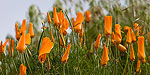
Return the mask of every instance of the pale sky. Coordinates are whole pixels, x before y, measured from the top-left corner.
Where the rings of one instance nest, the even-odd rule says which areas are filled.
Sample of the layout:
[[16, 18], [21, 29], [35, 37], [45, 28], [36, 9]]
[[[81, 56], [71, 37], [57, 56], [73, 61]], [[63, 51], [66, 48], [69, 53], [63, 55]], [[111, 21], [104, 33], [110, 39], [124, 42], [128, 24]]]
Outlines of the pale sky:
[[14, 36], [15, 38], [15, 22], [18, 21], [21, 23], [22, 23], [22, 20], [26, 18], [26, 14], [28, 13], [29, 6], [33, 4], [37, 6], [38, 6], [42, 13], [46, 14], [46, 12], [53, 9], [53, 4], [55, 0], [0, 0], [0, 40], [6, 41], [5, 40], [5, 39], [8, 33], [9, 34], [10, 34]]

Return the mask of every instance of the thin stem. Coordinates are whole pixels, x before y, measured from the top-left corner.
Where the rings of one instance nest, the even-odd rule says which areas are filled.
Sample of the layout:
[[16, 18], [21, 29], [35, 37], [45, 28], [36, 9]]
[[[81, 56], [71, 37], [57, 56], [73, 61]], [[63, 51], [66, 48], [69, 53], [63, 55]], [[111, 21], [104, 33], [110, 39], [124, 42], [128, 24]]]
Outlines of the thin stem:
[[63, 64], [63, 75], [65, 75], [65, 64]]

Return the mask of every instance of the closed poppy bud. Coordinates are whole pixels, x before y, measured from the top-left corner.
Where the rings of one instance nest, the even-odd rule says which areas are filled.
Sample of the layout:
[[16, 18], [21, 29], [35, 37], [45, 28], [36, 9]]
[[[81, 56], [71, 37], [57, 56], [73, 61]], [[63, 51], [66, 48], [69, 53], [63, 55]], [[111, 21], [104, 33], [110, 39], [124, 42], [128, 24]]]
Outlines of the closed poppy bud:
[[150, 32], [147, 33], [147, 38], [150, 44]]
[[122, 46], [124, 45], [119, 44], [118, 47], [118, 48], [120, 52], [123, 52], [127, 51], [126, 47]]
[[127, 33], [129, 28], [130, 30], [130, 27], [126, 26], [124, 28], [125, 33], [126, 31]]
[[131, 33], [131, 29], [128, 29], [127, 35], [127, 39], [126, 40], [128, 44], [131, 44], [132, 40]]
[[116, 24], [115, 27], [115, 39], [117, 44], [121, 43], [122, 38], [121, 33], [121, 26], [118, 24]]
[[94, 48], [95, 46], [95, 49], [98, 49], [99, 47], [101, 36], [100, 32], [96, 40], [95, 44]]
[[130, 60], [133, 61], [135, 60], [134, 49], [133, 50], [133, 45], [131, 44], [130, 56]]
[[24, 52], [27, 46], [25, 44], [25, 33], [23, 33], [19, 40], [18, 44], [17, 45], [16, 50], [17, 50], [22, 53]]
[[144, 37], [143, 36], [139, 36], [138, 39], [137, 44], [138, 42], [138, 57], [141, 61], [145, 59], [145, 55], [144, 42]]
[[18, 75], [26, 75], [26, 69], [27, 69], [25, 65], [21, 64], [20, 67], [20, 74]]
[[83, 25], [82, 23], [81, 30], [79, 33], [79, 36], [80, 38], [83, 37]]
[[16, 23], [15, 26], [16, 38], [18, 41], [21, 35], [18, 27], [18, 23]]
[[138, 60], [137, 65], [137, 67], [136, 72], [139, 73], [140, 67], [140, 60]]
[[53, 41], [55, 44], [55, 40], [51, 29], [50, 33], [50, 37]]
[[136, 42], [136, 37], [132, 29], [131, 28], [131, 32], [132, 42]]
[[28, 44], [29, 46], [31, 42], [30, 33], [29, 33], [25, 35], [25, 44], [27, 45]]
[[66, 63], [68, 59], [69, 54], [71, 46], [71, 44], [69, 44], [61, 60], [62, 63]]
[[34, 36], [33, 28], [33, 24], [31, 23], [30, 22], [29, 31], [31, 38], [35, 37]]
[[0, 50], [0, 54], [1, 54], [5, 51], [6, 45], [8, 41], [8, 38], [3, 45], [1, 40]]
[[51, 18], [49, 14], [49, 12], [47, 12], [47, 20], [50, 25], [51, 21], [52, 23]]
[[22, 34], [26, 32], [25, 31], [27, 30], [26, 22], [26, 19], [24, 19], [22, 23], [22, 25], [20, 31]]
[[55, 6], [53, 8], [53, 19], [54, 25], [59, 25], [59, 20]]
[[136, 34], [137, 38], [139, 35], [139, 28], [138, 23], [135, 23], [134, 26], [135, 31], [137, 32]]
[[114, 32], [112, 32], [111, 39], [112, 44], [115, 45], [115, 36]]
[[10, 56], [13, 56], [14, 48], [14, 40], [9, 39], [9, 52]]
[[91, 15], [90, 11], [87, 10], [85, 13], [85, 20], [86, 22], [90, 22], [91, 20]]
[[106, 16], [104, 17], [105, 21], [105, 27], [104, 25], [105, 29], [105, 35], [110, 35], [112, 31], [112, 16]]
[[109, 61], [109, 56], [108, 58], [109, 51], [107, 47], [105, 45], [104, 47], [103, 54], [101, 60], [101, 64], [102, 66], [106, 66], [108, 61]]
[[[45, 37], [43, 40], [41, 47], [39, 51], [39, 55], [38, 60], [39, 58], [40, 63], [44, 63], [46, 58], [46, 55], [48, 52], [49, 54], [54, 45], [53, 42], [52, 43], [48, 37]], [[41, 61], [41, 59], [42, 59], [42, 60]]]

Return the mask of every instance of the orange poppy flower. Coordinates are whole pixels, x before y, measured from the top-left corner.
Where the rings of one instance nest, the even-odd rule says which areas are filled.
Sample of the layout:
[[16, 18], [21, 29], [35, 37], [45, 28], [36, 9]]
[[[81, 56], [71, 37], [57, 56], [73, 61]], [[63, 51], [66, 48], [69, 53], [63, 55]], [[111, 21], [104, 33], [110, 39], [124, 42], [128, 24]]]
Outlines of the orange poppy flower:
[[59, 25], [59, 20], [57, 12], [55, 6], [53, 8], [53, 19], [54, 25]]
[[105, 22], [105, 35], [110, 35], [112, 31], [112, 16], [104, 16]]
[[19, 40], [18, 44], [17, 45], [16, 50], [17, 50], [22, 53], [24, 52], [27, 46], [25, 44], [25, 33], [23, 33]]
[[84, 21], [84, 17], [82, 13], [81, 12], [77, 12], [77, 16], [76, 20], [74, 24], [74, 28], [75, 32], [79, 33], [81, 29], [82, 22]]
[[33, 26], [33, 25], [30, 21], [29, 32], [32, 39], [34, 37]]
[[47, 12], [47, 20], [50, 25], [51, 21], [52, 23], [51, 18], [49, 14], [49, 12]]
[[106, 66], [108, 61], [109, 61], [109, 56], [108, 58], [109, 51], [107, 47], [105, 45], [104, 47], [103, 54], [101, 60], [101, 64], [102, 66]]
[[65, 36], [67, 34], [67, 30], [69, 26], [69, 24], [68, 20], [64, 18], [62, 22], [62, 27], [61, 27], [63, 35]]
[[132, 42], [136, 42], [136, 37], [132, 29], [131, 28], [131, 32]]
[[118, 47], [118, 48], [120, 52], [123, 52], [127, 51], [126, 47], [122, 46], [124, 45], [119, 44]]
[[21, 35], [18, 27], [18, 23], [16, 23], [15, 26], [16, 38], [18, 40], [19, 40]]
[[27, 45], [28, 44], [29, 46], [31, 42], [30, 33], [29, 33], [25, 35], [25, 44]]
[[90, 11], [87, 10], [85, 13], [85, 20], [86, 22], [90, 22], [91, 20], [91, 15]]
[[126, 40], [128, 44], [131, 44], [132, 40], [131, 31], [131, 29], [128, 29], [127, 35], [127, 39]]
[[50, 33], [50, 37], [53, 41], [55, 44], [55, 40], [51, 29]]
[[137, 44], [138, 42], [138, 57], [140, 60], [144, 60], [145, 59], [145, 55], [144, 42], [144, 37], [143, 36], [139, 36], [138, 39]]
[[13, 56], [14, 48], [14, 40], [9, 39], [9, 50], [10, 56]]
[[95, 49], [98, 49], [99, 47], [101, 36], [100, 32], [96, 40], [95, 44], [94, 48], [95, 46]]
[[[46, 36], [43, 40], [41, 47], [39, 51], [39, 55], [38, 60], [39, 58], [40, 63], [44, 63], [46, 58], [46, 55], [48, 52], [49, 54], [54, 45], [52, 41], [51, 43], [51, 40], [47, 37]], [[42, 59], [42, 60], [41, 61], [41, 59]]]
[[140, 61], [139, 59], [137, 63], [137, 67], [136, 72], [138, 73], [140, 69]]
[[121, 43], [122, 38], [121, 33], [121, 26], [118, 24], [116, 24], [115, 27], [115, 39], [117, 44]]
[[128, 28], [129, 29], [131, 28], [129, 26], [125, 26], [124, 29], [125, 32], [128, 32]]
[[133, 50], [133, 45], [131, 44], [130, 56], [130, 60], [133, 61], [135, 60], [134, 49]]
[[150, 32], [147, 33], [147, 38], [150, 44]]
[[18, 75], [26, 75], [26, 69], [27, 69], [25, 65], [21, 64], [20, 67], [20, 74]]
[[75, 25], [75, 20], [73, 16], [72, 20], [73, 28]]
[[22, 34], [25, 33], [26, 29], [27, 31], [26, 20], [26, 19], [24, 19], [22, 23], [22, 27], [21, 27], [20, 31]]
[[61, 60], [62, 63], [66, 63], [68, 59], [69, 54], [71, 46], [71, 44], [69, 44]]
[[1, 54], [5, 51], [6, 45], [8, 41], [8, 38], [3, 45], [1, 40], [0, 50], [0, 54]]
[[139, 35], [139, 28], [138, 23], [135, 23], [134, 26], [135, 31], [137, 32], [136, 34], [137, 38]]
[[61, 9], [60, 12], [56, 15], [58, 15], [59, 23], [59, 25], [62, 25], [62, 23], [65, 18], [63, 13]]

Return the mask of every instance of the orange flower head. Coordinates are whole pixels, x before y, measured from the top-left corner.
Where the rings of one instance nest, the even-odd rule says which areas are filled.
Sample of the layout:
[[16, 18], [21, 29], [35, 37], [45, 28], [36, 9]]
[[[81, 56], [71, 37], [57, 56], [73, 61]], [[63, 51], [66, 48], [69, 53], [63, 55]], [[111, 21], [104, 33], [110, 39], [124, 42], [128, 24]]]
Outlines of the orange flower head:
[[62, 23], [65, 18], [63, 13], [61, 9], [60, 12], [56, 15], [58, 15], [59, 23], [59, 25], [62, 25]]
[[54, 25], [59, 25], [59, 20], [57, 12], [55, 6], [53, 8], [53, 19]]
[[75, 18], [73, 16], [72, 20], [73, 28], [75, 25]]
[[104, 47], [103, 54], [101, 60], [101, 64], [102, 66], [106, 66], [108, 61], [109, 61], [109, 56], [108, 58], [109, 51], [107, 47], [105, 45]]
[[120, 44], [122, 39], [121, 32], [121, 26], [118, 24], [116, 24], [115, 27], [115, 39], [117, 44]]
[[26, 19], [24, 19], [22, 23], [22, 27], [21, 27], [20, 31], [22, 34], [25, 33], [26, 29], [27, 31], [26, 20]]
[[140, 60], [144, 60], [145, 58], [145, 54], [144, 41], [144, 37], [143, 36], [139, 36], [138, 39], [137, 43], [138, 45], [138, 57]]
[[86, 22], [90, 22], [91, 20], [91, 15], [90, 11], [87, 10], [85, 13], [85, 20]]
[[14, 48], [14, 40], [9, 39], [9, 52], [10, 56], [13, 56]]
[[33, 38], [34, 36], [33, 28], [33, 24], [31, 22], [29, 28], [30, 37]]
[[62, 22], [62, 28], [65, 30], [67, 30], [69, 26], [69, 24], [68, 20], [64, 18]]
[[3, 45], [1, 40], [0, 50], [0, 54], [1, 54], [5, 51], [6, 45], [8, 41], [8, 38]]
[[140, 67], [140, 60], [138, 60], [137, 65], [137, 67], [136, 72], [139, 73]]
[[81, 30], [79, 33], [79, 36], [80, 38], [83, 37], [83, 25], [82, 23]]
[[80, 23], [78, 24], [74, 27], [75, 32], [78, 33], [80, 32], [82, 28], [82, 24]]
[[132, 42], [136, 42], [136, 37], [132, 29], [131, 28], [131, 32]]
[[49, 12], [47, 12], [47, 20], [50, 25], [51, 21], [52, 23], [51, 18], [49, 14]]
[[118, 47], [118, 48], [120, 52], [123, 52], [127, 51], [126, 47], [122, 46], [124, 45], [119, 44]]
[[128, 29], [127, 35], [127, 39], [126, 40], [128, 44], [131, 44], [132, 40], [131, 33], [131, 29]]
[[147, 33], [147, 38], [150, 44], [150, 32]]
[[139, 35], [139, 28], [138, 23], [135, 23], [134, 26], [135, 31], [137, 32], [136, 34], [137, 38]]
[[21, 64], [20, 67], [20, 74], [18, 75], [26, 75], [26, 69], [27, 69], [25, 65]]
[[27, 46], [25, 44], [25, 33], [23, 33], [19, 40], [18, 44], [17, 45], [16, 50], [17, 50], [22, 53], [24, 52]]
[[99, 47], [101, 36], [100, 32], [96, 40], [95, 45], [96, 46], [94, 46], [96, 50], [99, 48]]
[[[48, 37], [45, 37], [43, 40], [41, 47], [39, 51], [39, 55], [38, 60], [39, 58], [40, 63], [44, 63], [46, 58], [46, 55], [48, 52], [49, 54], [54, 45], [53, 42], [52, 43]], [[41, 61], [41, 59], [42, 59], [42, 60]]]
[[16, 38], [18, 40], [19, 40], [21, 35], [18, 27], [18, 23], [16, 23], [15, 26]]
[[61, 60], [61, 62], [66, 63], [68, 59], [69, 54], [71, 46], [71, 44], [69, 44]]
[[105, 27], [104, 25], [105, 29], [105, 35], [110, 35], [112, 31], [112, 16], [106, 16], [104, 17], [105, 21]]
[[135, 60], [134, 49], [133, 50], [133, 45], [131, 44], [130, 56], [130, 60], [133, 61]]
[[128, 32], [128, 28], [129, 29], [131, 28], [129, 26], [125, 26], [124, 29], [125, 32]]
[[29, 46], [31, 42], [30, 33], [29, 33], [25, 35], [25, 44], [27, 45], [28, 44]]

